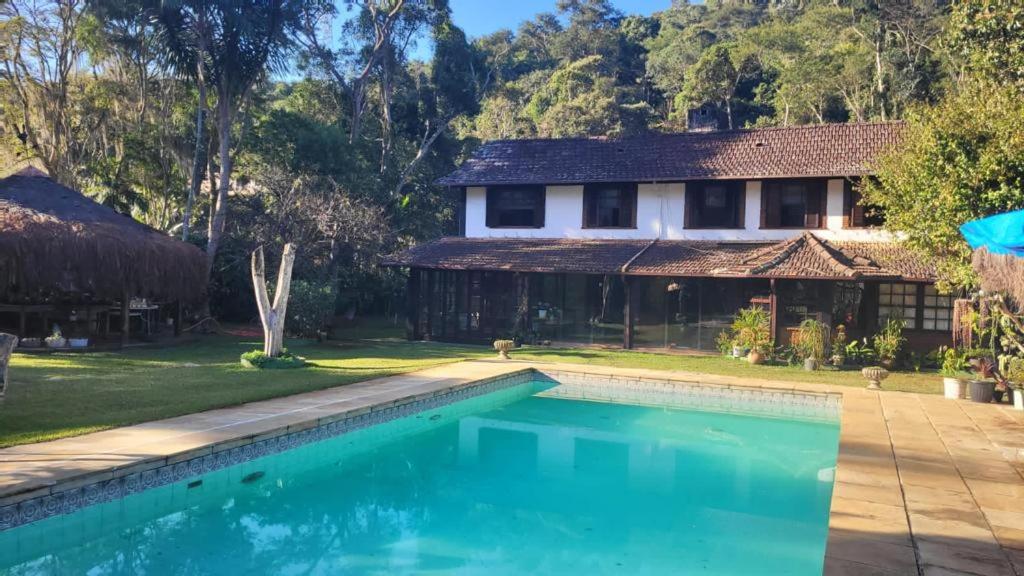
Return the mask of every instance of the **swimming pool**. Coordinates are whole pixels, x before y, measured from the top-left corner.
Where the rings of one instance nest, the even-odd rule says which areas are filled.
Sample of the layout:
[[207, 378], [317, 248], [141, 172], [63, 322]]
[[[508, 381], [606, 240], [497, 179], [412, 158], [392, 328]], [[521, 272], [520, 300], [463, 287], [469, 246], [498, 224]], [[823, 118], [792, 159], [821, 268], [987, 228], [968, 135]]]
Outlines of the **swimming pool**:
[[835, 418], [757, 415], [682, 408], [687, 402], [672, 403], [666, 391], [653, 403], [638, 396], [539, 380], [514, 385], [365, 428], [0, 532], [0, 574], [488, 574], [821, 574], [839, 432]]

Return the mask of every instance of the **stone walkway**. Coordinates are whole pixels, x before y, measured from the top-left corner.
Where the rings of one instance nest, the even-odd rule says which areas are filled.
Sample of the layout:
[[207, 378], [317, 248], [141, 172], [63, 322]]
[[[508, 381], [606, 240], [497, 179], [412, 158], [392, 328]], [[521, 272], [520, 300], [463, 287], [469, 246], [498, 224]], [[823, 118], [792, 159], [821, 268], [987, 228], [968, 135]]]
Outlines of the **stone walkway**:
[[762, 381], [684, 373], [587, 366], [477, 361], [448, 365], [414, 373], [54, 441], [0, 450], [0, 507], [76, 485], [90, 483], [183, 460], [313, 426], [323, 422], [429, 396], [479, 380], [529, 368], [571, 371], [627, 378], [645, 378], [843, 394], [840, 444], [825, 564], [825, 575], [1024, 576], [1024, 414], [1004, 407], [949, 400], [937, 396], [871, 391], [850, 387]]

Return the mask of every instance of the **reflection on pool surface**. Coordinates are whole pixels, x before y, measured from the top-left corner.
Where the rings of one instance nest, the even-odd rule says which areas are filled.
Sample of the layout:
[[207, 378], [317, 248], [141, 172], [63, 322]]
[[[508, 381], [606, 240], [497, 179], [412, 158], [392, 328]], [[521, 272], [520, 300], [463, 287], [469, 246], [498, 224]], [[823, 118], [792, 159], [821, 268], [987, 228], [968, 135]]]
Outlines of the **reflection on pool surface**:
[[531, 395], [542, 386], [529, 383], [204, 475], [201, 485], [186, 481], [0, 533], [0, 574], [488, 574], [821, 574], [838, 437], [837, 424], [571, 400]]

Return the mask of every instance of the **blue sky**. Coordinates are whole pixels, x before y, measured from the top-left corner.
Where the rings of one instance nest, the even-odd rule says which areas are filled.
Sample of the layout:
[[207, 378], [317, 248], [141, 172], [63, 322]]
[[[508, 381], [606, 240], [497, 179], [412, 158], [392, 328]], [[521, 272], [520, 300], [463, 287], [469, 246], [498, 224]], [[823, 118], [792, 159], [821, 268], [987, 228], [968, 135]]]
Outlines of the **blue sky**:
[[[449, 0], [454, 22], [464, 30], [469, 37], [473, 38], [485, 35], [503, 28], [516, 29], [522, 21], [532, 19], [534, 15], [543, 12], [554, 12], [557, 0]], [[668, 8], [672, 0], [613, 0], [613, 4], [625, 14], [642, 14], [646, 15]], [[415, 57], [425, 58], [429, 57], [430, 49], [429, 42], [421, 41], [414, 53]]]

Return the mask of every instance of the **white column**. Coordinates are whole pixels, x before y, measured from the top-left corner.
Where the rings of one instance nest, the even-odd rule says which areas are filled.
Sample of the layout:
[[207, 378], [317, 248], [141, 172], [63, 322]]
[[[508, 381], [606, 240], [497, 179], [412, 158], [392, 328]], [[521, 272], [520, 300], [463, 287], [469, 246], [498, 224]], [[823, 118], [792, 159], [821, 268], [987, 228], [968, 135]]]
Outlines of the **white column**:
[[826, 223], [826, 228], [830, 230], [843, 230], [844, 197], [844, 190], [845, 188], [843, 179], [830, 179], [827, 184]]
[[746, 202], [744, 214], [744, 229], [750, 231], [756, 231], [760, 229], [760, 218], [762, 186], [762, 182], [758, 180], [748, 180], [746, 183]]

